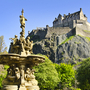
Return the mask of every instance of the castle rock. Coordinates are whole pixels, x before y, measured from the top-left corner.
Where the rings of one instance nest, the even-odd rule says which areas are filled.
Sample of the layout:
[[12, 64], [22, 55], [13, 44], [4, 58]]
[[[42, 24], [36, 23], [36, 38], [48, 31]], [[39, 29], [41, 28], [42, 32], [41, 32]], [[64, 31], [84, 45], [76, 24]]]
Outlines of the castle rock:
[[[30, 32], [29, 32], [28, 36], [31, 38], [29, 39], [34, 41], [33, 53], [34, 52], [35, 54], [39, 53], [47, 55], [53, 62], [59, 62], [60, 59], [60, 62], [65, 62], [65, 63], [69, 62], [70, 59], [73, 64], [73, 57], [74, 59], [79, 57], [80, 55], [80, 58], [85, 58], [90, 57], [90, 51], [88, 50], [90, 47], [89, 48], [90, 43], [88, 43], [86, 39], [82, 37], [78, 36], [79, 35], [86, 37], [90, 37], [90, 24], [87, 20], [87, 18], [85, 14], [83, 14], [83, 12], [81, 8], [80, 7], [80, 11], [70, 14], [66, 15], [63, 16], [59, 14], [58, 18], [56, 18], [53, 22], [53, 27], [49, 27], [49, 25], [46, 25], [46, 27], [40, 28], [35, 29]], [[63, 42], [72, 35], [74, 36], [74, 39], [71, 41], [65, 42], [63, 45], [62, 42]], [[80, 42], [77, 40], [81, 40]], [[79, 53], [82, 52], [84, 53]], [[87, 44], [84, 44], [85, 43]], [[87, 50], [89, 51], [86, 51]], [[72, 52], [74, 53], [71, 53]]]

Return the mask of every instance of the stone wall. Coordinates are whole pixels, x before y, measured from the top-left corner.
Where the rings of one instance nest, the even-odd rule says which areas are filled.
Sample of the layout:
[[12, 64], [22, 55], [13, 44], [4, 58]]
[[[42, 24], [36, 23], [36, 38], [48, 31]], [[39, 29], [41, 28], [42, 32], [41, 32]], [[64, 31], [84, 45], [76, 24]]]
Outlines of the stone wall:
[[[57, 42], [56, 43], [57, 45], [61, 43], [63, 41], [59, 38], [62, 38], [62, 35], [67, 35], [67, 37], [74, 35], [79, 35], [77, 34], [84, 36], [90, 37], [90, 31], [89, 33], [90, 29], [90, 25], [89, 27], [90, 24], [88, 23], [86, 24], [85, 22], [81, 22], [81, 20], [79, 21], [72, 21], [74, 22], [73, 25], [74, 28], [72, 29], [68, 27], [47, 27], [46, 29], [42, 30], [37, 30], [39, 29], [33, 30], [32, 31], [28, 36], [33, 37], [32, 40], [41, 40], [47, 38], [45, 39], [51, 40], [53, 37], [54, 42], [56, 40]], [[84, 31], [87, 30], [86, 32]], [[57, 39], [55, 39], [56, 37]]]
[[58, 35], [66, 34], [67, 33], [71, 31], [72, 30], [68, 27], [50, 27], [47, 29], [47, 33], [45, 37], [45, 38], [49, 38], [51, 34], [52, 35], [54, 33]]
[[73, 20], [72, 20], [68, 22], [69, 23], [65, 22], [61, 24], [58, 24], [52, 27], [68, 27], [73, 28]]
[[76, 27], [80, 27], [78, 28], [85, 30], [89, 30], [90, 32], [90, 23], [84, 21], [78, 20], [77, 19], [76, 23], [74, 23]]
[[86, 31], [88, 32], [86, 32], [82, 29], [78, 27], [75, 27], [76, 36], [77, 35], [81, 35], [86, 37], [90, 37], [90, 32]]
[[45, 37], [47, 33], [47, 30], [45, 29], [46, 30], [39, 29], [35, 29], [37, 30], [32, 30], [32, 32], [27, 36], [39, 36], [40, 39], [46, 38]]

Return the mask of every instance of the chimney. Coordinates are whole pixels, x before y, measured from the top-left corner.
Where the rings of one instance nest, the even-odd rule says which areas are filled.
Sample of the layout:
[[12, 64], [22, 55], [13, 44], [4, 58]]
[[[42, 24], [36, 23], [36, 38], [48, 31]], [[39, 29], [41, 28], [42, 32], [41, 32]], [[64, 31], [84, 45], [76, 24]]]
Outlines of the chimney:
[[70, 13], [67, 14], [70, 15]]
[[82, 8], [80, 8], [80, 13], [82, 10]]
[[67, 14], [64, 14], [64, 18], [66, 15]]
[[50, 28], [49, 27], [49, 25], [46, 25], [46, 29]]

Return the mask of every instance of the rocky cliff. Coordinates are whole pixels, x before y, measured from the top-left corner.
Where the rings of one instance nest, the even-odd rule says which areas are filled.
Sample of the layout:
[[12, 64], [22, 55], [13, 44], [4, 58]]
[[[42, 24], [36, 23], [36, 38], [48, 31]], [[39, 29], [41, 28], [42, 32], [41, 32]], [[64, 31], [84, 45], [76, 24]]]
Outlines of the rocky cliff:
[[90, 57], [90, 44], [89, 37], [87, 40], [87, 37], [84, 37], [76, 35], [72, 37], [71, 40], [69, 40], [63, 44], [58, 46], [57, 49], [56, 53], [57, 51], [57, 61], [55, 62], [61, 63], [59, 62], [69, 63], [76, 64], [76, 63], [81, 61], [83, 58], [87, 58]]
[[[53, 34], [52, 31], [49, 35], [51, 36], [48, 38], [47, 38], [44, 36], [48, 33], [44, 31], [42, 31], [46, 33], [43, 36], [41, 33], [41, 35], [43, 38], [40, 37], [40, 35], [35, 34], [37, 35], [32, 34], [32, 31], [28, 36], [32, 38], [30, 39], [34, 41], [33, 51], [35, 54], [40, 53], [48, 56], [50, 59], [51, 60], [54, 62], [59, 63], [63, 62], [65, 63], [69, 63], [76, 64], [78, 62], [82, 61], [83, 58], [87, 58], [90, 57], [90, 42], [89, 40], [90, 38], [85, 37], [78, 35], [72, 35], [67, 33], [60, 35], [58, 32], [58, 34], [54, 32]], [[40, 33], [40, 30], [39, 31]]]

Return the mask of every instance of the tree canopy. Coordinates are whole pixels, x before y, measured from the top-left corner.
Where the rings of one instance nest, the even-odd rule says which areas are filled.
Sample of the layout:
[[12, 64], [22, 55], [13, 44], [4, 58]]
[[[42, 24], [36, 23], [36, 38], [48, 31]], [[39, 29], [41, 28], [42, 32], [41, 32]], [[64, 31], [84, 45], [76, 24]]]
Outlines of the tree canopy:
[[49, 89], [50, 90], [50, 89], [55, 90], [55, 86], [56, 88], [57, 86], [60, 81], [59, 76], [58, 78], [58, 74], [53, 63], [54, 62], [51, 62], [47, 56], [43, 56], [45, 57], [45, 62], [40, 64], [39, 65], [34, 67], [36, 74], [35, 72], [36, 79], [38, 82], [38, 84], [41, 90]]
[[81, 90], [89, 90], [90, 88], [90, 58], [88, 58], [84, 60], [81, 64], [81, 65], [77, 70], [77, 79], [79, 83], [79, 85], [78, 85], [80, 89], [81, 87]]
[[59, 64], [55, 64], [55, 67], [59, 75], [60, 81], [60, 85], [61, 83], [60, 88], [61, 89], [63, 89], [65, 87], [70, 87], [74, 84], [75, 76], [75, 70], [74, 70], [72, 65], [70, 64], [61, 63], [59, 66]]

